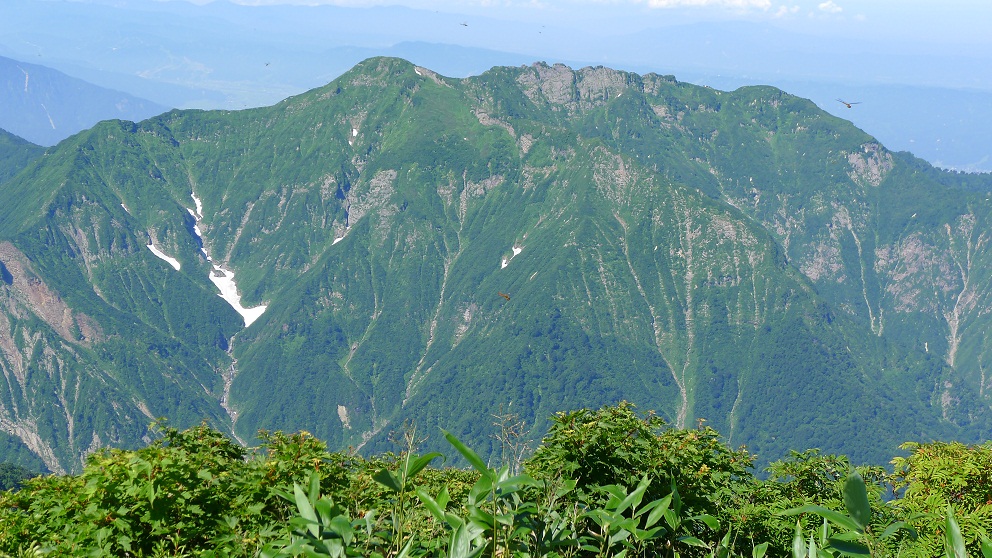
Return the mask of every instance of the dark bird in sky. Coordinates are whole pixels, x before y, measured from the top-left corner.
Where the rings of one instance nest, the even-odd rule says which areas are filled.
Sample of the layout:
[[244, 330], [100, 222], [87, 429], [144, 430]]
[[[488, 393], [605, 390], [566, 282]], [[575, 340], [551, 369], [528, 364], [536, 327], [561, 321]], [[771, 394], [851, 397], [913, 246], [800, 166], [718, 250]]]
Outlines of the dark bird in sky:
[[838, 97], [837, 101], [843, 104], [848, 108], [852, 108], [852, 105], [859, 104], [861, 103], [859, 102], [847, 102], [839, 98]]
[[459, 25], [464, 26], [468, 27], [466, 26], [468, 26], [467, 22], [463, 22]]
[[508, 301], [510, 300], [510, 296], [507, 294], [500, 292], [498, 292], [498, 295], [504, 298]]

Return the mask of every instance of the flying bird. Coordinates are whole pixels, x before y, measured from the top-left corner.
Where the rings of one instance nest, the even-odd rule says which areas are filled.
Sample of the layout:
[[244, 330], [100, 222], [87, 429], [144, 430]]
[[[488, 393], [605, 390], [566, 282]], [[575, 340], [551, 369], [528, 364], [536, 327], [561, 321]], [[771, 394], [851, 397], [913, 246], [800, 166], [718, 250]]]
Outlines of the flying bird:
[[837, 101], [843, 104], [848, 108], [852, 108], [852, 105], [859, 104], [861, 103], [859, 102], [847, 102], [839, 98], [838, 97]]
[[467, 22], [463, 22], [459, 24], [462, 26], [466, 26], [466, 27], [468, 26]]
[[498, 295], [504, 298], [508, 301], [510, 301], [510, 296], [507, 294], [500, 292], [498, 292]]

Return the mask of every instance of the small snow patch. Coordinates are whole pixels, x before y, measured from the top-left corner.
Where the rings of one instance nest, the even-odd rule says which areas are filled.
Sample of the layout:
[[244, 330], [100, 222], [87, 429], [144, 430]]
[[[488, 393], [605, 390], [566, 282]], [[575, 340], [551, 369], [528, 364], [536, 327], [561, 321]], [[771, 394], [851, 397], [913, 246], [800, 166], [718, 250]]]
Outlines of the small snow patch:
[[194, 194], [196, 193], [191, 192], [191, 196], [195, 204], [196, 209], [196, 213], [193, 217], [198, 217], [202, 219], [203, 215], [202, 208], [202, 203], [200, 199]]
[[351, 429], [350, 421], [346, 407], [342, 405], [337, 405], [337, 412], [342, 424], [345, 429]]
[[126, 206], [122, 203], [121, 202], [121, 207], [124, 209], [126, 213], [130, 214], [130, 212]]
[[420, 76], [423, 76], [419, 68], [415, 68], [415, 73]]
[[180, 263], [178, 260], [167, 255], [162, 252], [152, 244], [146, 245], [152, 253], [156, 256], [170, 264], [176, 271], [180, 270]]
[[513, 253], [509, 258], [503, 257], [501, 264], [501, 269], [507, 267], [510, 260], [511, 260], [522, 252], [523, 248], [522, 246], [520, 247], [516, 246], [512, 246], [511, 249]]
[[341, 237], [337, 237], [333, 240], [332, 245], [336, 244], [342, 240], [343, 240], [344, 237], [342, 235]]
[[267, 307], [266, 305], [262, 305], [252, 308], [246, 308], [241, 305], [241, 297], [237, 293], [237, 289], [234, 279], [234, 271], [226, 270], [215, 264], [213, 266], [213, 272], [209, 274], [209, 278], [218, 288], [221, 292], [220, 296], [232, 306], [243, 317], [246, 327], [250, 325], [262, 315]]
[[357, 137], [358, 133], [358, 130], [355, 128], [353, 128], [352, 131], [352, 137]]

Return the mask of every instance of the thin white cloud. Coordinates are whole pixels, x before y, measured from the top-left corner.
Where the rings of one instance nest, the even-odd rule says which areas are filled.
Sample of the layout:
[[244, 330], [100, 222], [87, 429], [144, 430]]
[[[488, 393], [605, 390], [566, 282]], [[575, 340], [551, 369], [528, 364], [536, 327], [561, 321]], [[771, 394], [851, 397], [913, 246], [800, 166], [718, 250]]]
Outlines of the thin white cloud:
[[778, 18], [789, 16], [787, 15], [797, 14], [800, 10], [800, 6], [794, 5], [790, 7], [783, 5], [778, 8], [778, 10], [772, 16]]
[[771, 6], [771, 0], [648, 0], [647, 5], [653, 8], [703, 7], [709, 6], [739, 8], [743, 9], [754, 8], [768, 10]]
[[831, 13], [835, 14], [843, 11], [843, 8], [831, 0], [826, 0], [828, 1], [823, 2], [818, 5], [819, 10], [827, 13]]

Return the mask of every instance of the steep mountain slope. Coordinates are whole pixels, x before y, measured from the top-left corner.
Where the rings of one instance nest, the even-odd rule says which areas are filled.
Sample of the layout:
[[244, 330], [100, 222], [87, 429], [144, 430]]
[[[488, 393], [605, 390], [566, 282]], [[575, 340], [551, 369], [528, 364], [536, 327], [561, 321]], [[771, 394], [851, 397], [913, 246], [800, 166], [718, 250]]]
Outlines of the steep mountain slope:
[[45, 148], [29, 142], [0, 128], [0, 184], [6, 181], [29, 164], [34, 159], [40, 156]]
[[114, 118], [140, 120], [167, 111], [167, 107], [117, 91], [106, 89], [67, 75], [51, 68], [0, 57], [0, 127], [32, 142], [43, 145], [53, 145], [69, 136], [92, 126], [99, 121]]
[[[0, 239], [5, 239], [7, 335], [0, 331], [5, 379], [0, 429], [23, 440], [53, 468], [77, 468], [79, 455], [107, 439], [137, 444], [144, 417], [168, 416], [180, 424], [207, 418], [249, 439], [258, 428], [307, 429], [335, 444], [381, 450], [406, 419], [416, 421], [424, 433], [443, 425], [480, 448], [490, 442], [492, 415], [501, 408], [521, 413], [537, 436], [550, 412], [628, 399], [682, 427], [703, 419], [768, 460], [792, 448], [816, 446], [868, 460], [885, 459], [902, 440], [938, 437], [976, 438], [991, 425], [982, 376], [964, 366], [981, 355], [980, 322], [988, 305], [980, 244], [988, 211], [988, 178], [945, 174], [888, 152], [865, 134], [804, 101], [768, 87], [726, 93], [681, 83], [670, 77], [546, 65], [495, 69], [477, 78], [450, 80], [398, 59], [369, 59], [329, 85], [267, 108], [235, 112], [174, 111], [138, 124], [108, 121], [61, 144], [0, 191]], [[947, 231], [949, 254], [933, 243], [918, 267], [907, 268], [909, 231], [934, 240]], [[971, 253], [971, 272], [956, 293], [939, 262]], [[235, 273], [241, 318], [210, 284]], [[894, 229], [909, 194], [917, 195], [919, 228]], [[939, 284], [949, 286], [929, 303], [904, 293]], [[57, 417], [42, 416], [41, 406], [65, 400]], [[75, 403], [84, 389], [102, 394], [83, 407]], [[959, 239], [967, 222], [972, 245]], [[54, 309], [32, 301], [59, 301]]]

